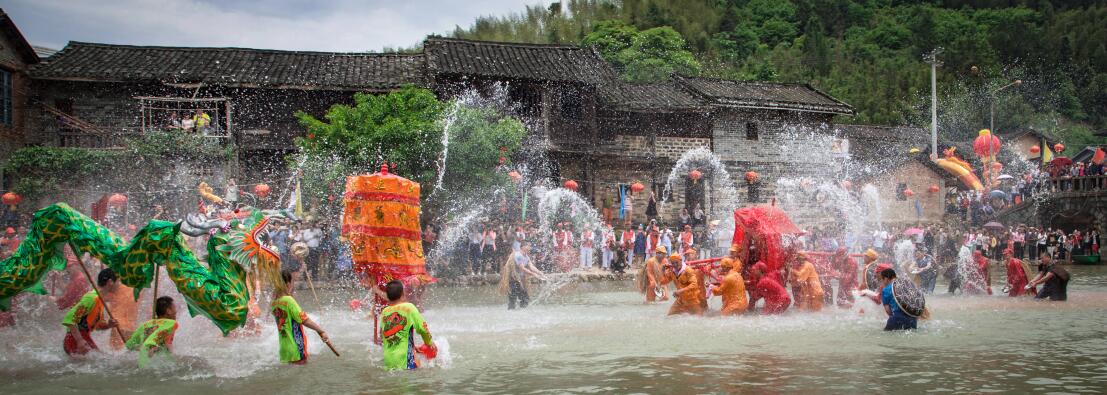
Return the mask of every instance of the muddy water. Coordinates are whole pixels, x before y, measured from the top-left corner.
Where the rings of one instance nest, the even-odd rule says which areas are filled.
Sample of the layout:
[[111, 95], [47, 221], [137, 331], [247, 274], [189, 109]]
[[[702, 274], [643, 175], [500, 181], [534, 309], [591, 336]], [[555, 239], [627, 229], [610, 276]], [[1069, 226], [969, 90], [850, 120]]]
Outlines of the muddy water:
[[[222, 338], [211, 324], [202, 319], [184, 318], [176, 340], [177, 361], [139, 371], [133, 354], [113, 353], [73, 363], [61, 352], [61, 313], [33, 297], [24, 298], [17, 328], [0, 329], [0, 375], [4, 393], [85, 394], [135, 392], [167, 394], [236, 393], [688, 393], [750, 391], [757, 392], [993, 392], [1097, 392], [1107, 388], [1107, 268], [1073, 266], [1068, 303], [1047, 303], [1001, 297], [930, 297], [933, 319], [920, 323], [921, 330], [910, 333], [881, 332], [883, 318], [875, 306], [772, 317], [665, 317], [667, 305], [643, 305], [629, 282], [570, 284], [529, 309], [510, 312], [491, 288], [438, 288], [430, 291], [426, 316], [442, 350], [433, 367], [415, 372], [382, 372], [379, 348], [371, 345], [371, 323], [347, 307], [348, 294], [324, 292], [321, 309], [304, 290], [297, 295], [302, 305], [326, 327], [343, 357], [332, 356], [311, 333], [310, 364], [300, 367], [278, 366], [275, 330], [270, 320], [257, 338]], [[105, 344], [105, 333], [99, 333], [99, 344]]]

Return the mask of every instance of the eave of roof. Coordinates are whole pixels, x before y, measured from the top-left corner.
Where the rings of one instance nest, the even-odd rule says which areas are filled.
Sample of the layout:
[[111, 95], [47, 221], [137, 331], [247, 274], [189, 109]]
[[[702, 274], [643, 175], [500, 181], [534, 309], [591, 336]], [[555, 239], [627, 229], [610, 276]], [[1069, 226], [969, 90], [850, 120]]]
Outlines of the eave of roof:
[[34, 64], [39, 63], [40, 59], [33, 47], [27, 41], [9, 15], [0, 7], [0, 30], [16, 44], [16, 50], [20, 55], [26, 64]]

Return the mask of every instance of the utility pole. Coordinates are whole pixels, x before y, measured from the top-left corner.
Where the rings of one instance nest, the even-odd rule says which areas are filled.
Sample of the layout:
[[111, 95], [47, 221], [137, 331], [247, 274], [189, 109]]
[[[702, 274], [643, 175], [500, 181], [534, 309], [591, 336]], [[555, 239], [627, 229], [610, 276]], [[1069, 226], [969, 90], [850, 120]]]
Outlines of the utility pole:
[[940, 47], [937, 47], [929, 53], [924, 56], [924, 60], [931, 64], [931, 159], [938, 159], [937, 134], [937, 109], [936, 86], [936, 69], [941, 63], [937, 58], [939, 54], [944, 50]]

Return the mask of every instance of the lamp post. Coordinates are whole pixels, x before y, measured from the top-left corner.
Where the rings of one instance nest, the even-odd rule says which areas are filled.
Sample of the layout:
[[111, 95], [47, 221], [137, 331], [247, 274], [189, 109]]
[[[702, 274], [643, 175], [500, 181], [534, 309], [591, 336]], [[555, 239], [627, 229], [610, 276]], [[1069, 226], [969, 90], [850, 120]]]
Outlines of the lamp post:
[[1013, 86], [1017, 87], [1021, 85], [1022, 81], [1017, 79], [1010, 83], [994, 90], [990, 94], [990, 111], [989, 130], [993, 133], [997, 132], [994, 128], [994, 104], [997, 98], [996, 96], [998, 92], [1010, 87]]
[[937, 116], [936, 109], [937, 105], [936, 92], [936, 67], [942, 64], [937, 58], [939, 54], [944, 50], [940, 47], [937, 47], [929, 53], [924, 56], [924, 60], [931, 64], [931, 140], [931, 159], [938, 159], [937, 136]]

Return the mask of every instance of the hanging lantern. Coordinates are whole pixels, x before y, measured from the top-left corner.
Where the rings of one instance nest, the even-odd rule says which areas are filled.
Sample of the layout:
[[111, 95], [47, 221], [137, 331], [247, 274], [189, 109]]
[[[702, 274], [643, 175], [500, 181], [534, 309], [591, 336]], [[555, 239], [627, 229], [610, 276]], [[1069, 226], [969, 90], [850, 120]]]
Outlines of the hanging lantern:
[[1107, 157], [1107, 153], [1101, 148], [1097, 148], [1091, 160], [1094, 164], [1098, 165], [1102, 165], [1104, 161]]
[[571, 179], [566, 181], [565, 180], [564, 186], [565, 188], [573, 191], [577, 191], [579, 187], [578, 183]]
[[255, 195], [262, 198], [266, 198], [271, 192], [271, 187], [266, 184], [262, 183], [254, 186], [253, 190]]
[[748, 183], [752, 183], [757, 181], [759, 177], [758, 173], [754, 171], [747, 171], [745, 174], [745, 178]]
[[645, 187], [642, 183], [638, 182], [634, 182], [630, 187], [632, 193], [638, 193], [642, 192], [645, 188]]
[[1036, 145], [1032, 146], [1031, 146], [1029, 150], [1030, 153], [1035, 155], [1039, 154], [1041, 150], [1040, 146]]
[[698, 182], [703, 176], [702, 172], [697, 169], [693, 169], [688, 173], [688, 177], [694, 182], [692, 183]]
[[518, 172], [513, 170], [507, 173], [507, 174], [513, 181], [517, 183], [521, 181], [522, 177], [522, 175]]
[[108, 205], [116, 207], [121, 207], [127, 204], [128, 199], [124, 194], [115, 193], [110, 196], [108, 200]]
[[842, 188], [847, 189], [853, 188], [852, 187], [852, 182], [848, 180], [845, 180], [841, 182], [841, 184]]
[[2, 195], [2, 203], [6, 205], [13, 206], [17, 205], [21, 202], [22, 198], [21, 196], [13, 192], [7, 192]]
[[904, 190], [903, 193], [904, 196], [909, 198], [913, 196], [914, 194], [914, 192], [909, 188], [908, 188]]
[[506, 162], [507, 158], [505, 156], [501, 156], [498, 158], [498, 162], [501, 166], [502, 165]]
[[1059, 143], [1058, 143], [1053, 146], [1054, 150], [1054, 152], [1059, 153], [1060, 153], [1065, 150], [1065, 146], [1063, 144]]
[[974, 152], [981, 158], [985, 158], [992, 159], [995, 155], [999, 153], [1001, 145], [1000, 140], [987, 129], [983, 129], [979, 133], [978, 137], [974, 140], [973, 145]]
[[928, 187], [928, 192], [931, 193], [936, 193], [940, 191], [940, 187], [938, 185], [934, 184], [933, 184]]

